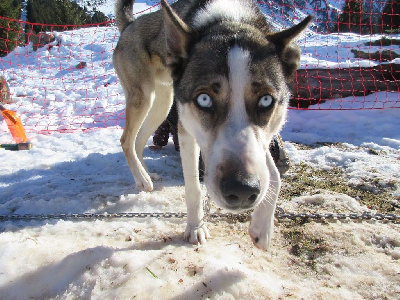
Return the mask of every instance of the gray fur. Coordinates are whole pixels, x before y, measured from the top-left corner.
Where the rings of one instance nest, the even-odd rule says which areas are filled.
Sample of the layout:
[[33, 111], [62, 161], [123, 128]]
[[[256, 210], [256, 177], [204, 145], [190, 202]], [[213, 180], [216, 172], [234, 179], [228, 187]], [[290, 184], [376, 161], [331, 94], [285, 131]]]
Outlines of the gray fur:
[[119, 30], [122, 33], [125, 28], [131, 23], [134, 21], [133, 13], [132, 9], [135, 1], [125, 0], [121, 0], [123, 1], [117, 1], [116, 0], [115, 5], [116, 23]]

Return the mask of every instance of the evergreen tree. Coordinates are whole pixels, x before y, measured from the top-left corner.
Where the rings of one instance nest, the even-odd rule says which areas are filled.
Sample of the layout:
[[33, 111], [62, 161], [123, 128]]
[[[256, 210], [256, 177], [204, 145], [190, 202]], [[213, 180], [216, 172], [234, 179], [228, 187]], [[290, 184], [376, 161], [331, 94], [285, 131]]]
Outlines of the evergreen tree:
[[[21, 23], [17, 22], [7, 19], [0, 18], [0, 57], [5, 56], [10, 52], [17, 46], [19, 37], [22, 30]], [[4, 17], [17, 20], [20, 18], [21, 0], [0, 0], [0, 17]]]
[[91, 19], [91, 23], [93, 24], [104, 23], [110, 20], [109, 19], [104, 13], [103, 13], [94, 9], [93, 10], [93, 11]]
[[342, 12], [339, 17], [337, 25], [335, 23], [334, 31], [343, 32], [366, 33], [371, 33], [368, 15], [365, 14], [363, 0], [346, 0]]
[[400, 33], [400, 0], [388, 0], [384, 8], [381, 18], [381, 22], [383, 26], [383, 32], [394, 33]]
[[[67, 0], [28, 0], [27, 11], [27, 18], [30, 22], [35, 23], [57, 25], [81, 25], [102, 22], [108, 20], [108, 19], [103, 13], [95, 11], [92, 13], [78, 5], [75, 1]], [[65, 30], [65, 27], [55, 26], [50, 26], [34, 25], [32, 29], [36, 32], [58, 30]]]

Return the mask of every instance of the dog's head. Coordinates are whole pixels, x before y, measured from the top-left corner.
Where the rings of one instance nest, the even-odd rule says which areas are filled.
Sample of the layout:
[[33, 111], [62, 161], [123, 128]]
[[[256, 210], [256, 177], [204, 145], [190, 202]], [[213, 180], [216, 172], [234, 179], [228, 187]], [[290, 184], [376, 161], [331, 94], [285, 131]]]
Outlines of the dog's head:
[[184, 127], [198, 141], [205, 166], [205, 184], [210, 195], [220, 206], [233, 210], [247, 209], [259, 204], [267, 194], [270, 183], [270, 171], [267, 167], [266, 159], [270, 159], [269, 145], [273, 136], [279, 132], [285, 120], [290, 91], [288, 85], [298, 66], [300, 58], [300, 49], [293, 41], [307, 26], [311, 20], [310, 17], [294, 27], [278, 33], [270, 33], [267, 23], [254, 4], [241, 4], [247, 7], [239, 7], [223, 16], [222, 10], [213, 13], [211, 4], [198, 12], [193, 22], [186, 24], [163, 0], [163, 10], [167, 51], [167, 62], [171, 69], [174, 82], [175, 97], [178, 103], [181, 121]]

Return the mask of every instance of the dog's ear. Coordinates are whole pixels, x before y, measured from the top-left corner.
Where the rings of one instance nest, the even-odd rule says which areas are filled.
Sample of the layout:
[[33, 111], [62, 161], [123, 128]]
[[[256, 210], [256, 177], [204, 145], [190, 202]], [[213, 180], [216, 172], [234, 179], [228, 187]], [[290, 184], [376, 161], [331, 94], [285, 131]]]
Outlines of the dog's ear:
[[175, 12], [168, 4], [165, 0], [162, 0], [161, 2], [165, 27], [165, 33], [167, 54], [166, 57], [168, 65], [174, 69], [175, 68], [181, 66], [183, 62], [187, 57], [187, 50], [189, 42], [191, 31], [189, 27], [186, 24]]
[[309, 25], [313, 18], [310, 14], [303, 21], [296, 25], [290, 28], [276, 33], [268, 34], [267, 36], [267, 40], [275, 45], [277, 51], [282, 61], [285, 76], [291, 80], [299, 65], [300, 61], [300, 49], [294, 41]]

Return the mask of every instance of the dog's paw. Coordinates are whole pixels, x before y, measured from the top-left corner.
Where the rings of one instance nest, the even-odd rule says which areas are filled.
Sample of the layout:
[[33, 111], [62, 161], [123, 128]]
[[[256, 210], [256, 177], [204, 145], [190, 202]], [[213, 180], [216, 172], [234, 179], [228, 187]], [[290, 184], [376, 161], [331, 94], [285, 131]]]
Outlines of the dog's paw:
[[192, 244], [205, 244], [207, 239], [210, 238], [209, 230], [208, 229], [204, 222], [203, 222], [198, 226], [193, 226], [189, 224], [188, 223], [185, 231], [184, 238], [184, 239]]
[[261, 227], [256, 225], [252, 222], [249, 229], [249, 234], [255, 246], [260, 249], [266, 251], [269, 247], [271, 243], [272, 234], [273, 230], [273, 223], [269, 224], [268, 223], [264, 225], [264, 228]]
[[149, 176], [146, 171], [145, 173], [139, 173], [133, 176], [137, 187], [141, 190], [147, 192], [149, 192], [153, 190], [153, 182], [150, 176]]
[[162, 177], [156, 173], [150, 173], [150, 178], [154, 181], [161, 181]]

